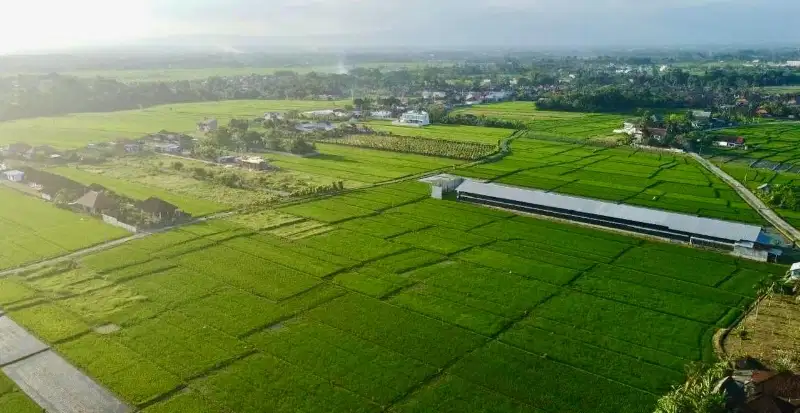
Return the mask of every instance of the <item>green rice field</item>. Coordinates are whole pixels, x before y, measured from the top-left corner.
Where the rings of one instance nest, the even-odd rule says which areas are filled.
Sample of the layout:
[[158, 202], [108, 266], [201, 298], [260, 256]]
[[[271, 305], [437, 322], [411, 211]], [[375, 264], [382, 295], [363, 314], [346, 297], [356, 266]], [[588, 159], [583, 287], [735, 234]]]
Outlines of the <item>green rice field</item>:
[[432, 125], [421, 128], [402, 126], [393, 126], [391, 122], [379, 121], [371, 121], [367, 125], [377, 131], [388, 132], [401, 136], [420, 137], [433, 139], [458, 141], [496, 145], [502, 140], [511, 136], [515, 131], [511, 129], [481, 127], [462, 125]]
[[[0, 279], [0, 305], [12, 317], [128, 403], [146, 413], [370, 412], [651, 412], [658, 397], [683, 380], [686, 363], [715, 358], [710, 340], [717, 328], [729, 326], [756, 297], [752, 285], [771, 273], [784, 274], [784, 267], [742, 261], [729, 256], [538, 219], [462, 203], [429, 199], [428, 185], [406, 181], [237, 217], [197, 224], [144, 238], [81, 259], [75, 267], [54, 268]], [[93, 328], [110, 323], [120, 327], [119, 331], [102, 335]]]
[[130, 234], [124, 230], [105, 224], [100, 220], [61, 209], [40, 199], [25, 195], [13, 189], [0, 185], [0, 241], [0, 270], [14, 267], [27, 263], [62, 255], [113, 239], [123, 237]]
[[551, 111], [543, 111], [537, 110], [533, 102], [505, 102], [494, 104], [476, 105], [469, 108], [459, 109], [453, 113], [463, 113], [486, 117], [520, 121], [524, 122], [529, 130], [538, 135], [546, 137], [572, 138], [577, 140], [590, 139], [603, 139], [613, 135], [613, 130], [621, 128], [622, 124], [626, 117], [622, 115], [610, 114], [599, 114]]
[[6, 376], [0, 371], [0, 411], [4, 412], [23, 413], [41, 413], [42, 409], [37, 405], [24, 393]]
[[725, 136], [740, 136], [745, 138], [747, 149], [708, 148], [711, 154], [728, 158], [743, 158], [749, 162], [758, 161], [768, 162], [772, 166], [783, 165], [787, 167], [800, 167], [800, 149], [798, 145], [800, 141], [800, 122], [768, 122], [758, 124], [720, 130], [714, 134]]
[[[784, 184], [788, 184], [794, 186], [800, 186], [800, 176], [796, 173], [773, 171], [769, 169], [759, 168], [750, 168], [747, 163], [733, 162], [719, 164], [718, 166], [741, 183], [745, 184], [753, 193], [758, 193], [757, 188], [763, 184], [769, 183], [773, 185]], [[778, 208], [773, 209], [794, 227], [800, 228], [800, 212]]]
[[66, 149], [82, 147], [89, 143], [114, 141], [120, 138], [139, 138], [147, 134], [165, 130], [182, 133], [195, 133], [196, 123], [206, 118], [216, 118], [222, 123], [226, 123], [233, 118], [250, 118], [263, 116], [264, 112], [297, 110], [304, 111], [341, 108], [350, 101], [237, 100], [233, 101], [210, 102], [164, 105], [138, 110], [103, 113], [85, 113], [54, 117], [39, 118], [0, 122], [0, 145], [22, 141], [32, 145], [46, 145]]
[[523, 137], [512, 142], [512, 153], [499, 162], [480, 165], [457, 171], [458, 174], [515, 186], [529, 187], [566, 194], [580, 196], [713, 218], [751, 223], [762, 223], [762, 218], [727, 185], [688, 157], [666, 153], [638, 152], [628, 148], [607, 148], [529, 139]]

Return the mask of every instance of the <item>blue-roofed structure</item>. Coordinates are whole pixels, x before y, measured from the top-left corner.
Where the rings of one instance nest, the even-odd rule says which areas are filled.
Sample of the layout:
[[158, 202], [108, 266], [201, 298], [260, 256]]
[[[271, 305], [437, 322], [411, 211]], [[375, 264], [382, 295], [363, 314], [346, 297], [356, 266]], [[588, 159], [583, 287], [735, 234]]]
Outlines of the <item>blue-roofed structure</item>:
[[536, 190], [470, 180], [466, 180], [455, 189], [459, 200], [518, 210], [537, 214], [550, 216], [686, 242], [733, 250], [736, 245], [768, 246], [768, 239], [760, 226], [707, 218], [609, 202]]

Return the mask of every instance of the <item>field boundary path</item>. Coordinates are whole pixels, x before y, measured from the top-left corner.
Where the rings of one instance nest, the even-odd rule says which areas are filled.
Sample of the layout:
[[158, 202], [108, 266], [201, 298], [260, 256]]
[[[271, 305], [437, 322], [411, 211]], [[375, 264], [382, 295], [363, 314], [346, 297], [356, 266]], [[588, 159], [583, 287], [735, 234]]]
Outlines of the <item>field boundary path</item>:
[[753, 208], [772, 225], [796, 244], [800, 243], [800, 232], [795, 228], [784, 220], [754, 194], [748, 188], [708, 160], [695, 153], [690, 153], [690, 155], [708, 170], [716, 175], [730, 186]]
[[88, 376], [69, 363], [43, 343], [0, 311], [0, 364], [2, 371], [25, 393], [47, 413], [127, 413], [133, 410]]

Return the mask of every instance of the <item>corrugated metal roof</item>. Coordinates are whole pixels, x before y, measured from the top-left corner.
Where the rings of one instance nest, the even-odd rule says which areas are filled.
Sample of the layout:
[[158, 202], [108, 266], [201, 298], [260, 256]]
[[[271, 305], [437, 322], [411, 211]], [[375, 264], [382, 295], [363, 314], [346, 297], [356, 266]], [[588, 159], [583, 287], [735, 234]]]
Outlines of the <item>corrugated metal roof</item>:
[[522, 202], [554, 208], [559, 208], [587, 214], [599, 215], [622, 220], [633, 221], [666, 227], [677, 231], [733, 241], [746, 241], [757, 242], [762, 231], [762, 227], [688, 215], [640, 207], [619, 204], [578, 197], [545, 192], [540, 190], [526, 189], [491, 183], [484, 183], [471, 180], [465, 180], [455, 191]]

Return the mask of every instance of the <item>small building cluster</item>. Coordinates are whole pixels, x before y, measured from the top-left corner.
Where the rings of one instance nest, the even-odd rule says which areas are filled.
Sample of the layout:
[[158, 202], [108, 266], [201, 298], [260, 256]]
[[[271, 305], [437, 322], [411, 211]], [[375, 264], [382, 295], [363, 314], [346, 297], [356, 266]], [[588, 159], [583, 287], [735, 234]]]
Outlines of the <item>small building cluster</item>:
[[752, 359], [742, 359], [735, 362], [734, 369], [731, 374], [718, 383], [715, 389], [725, 395], [726, 407], [731, 411], [736, 411], [746, 413], [793, 413], [800, 409], [800, 376], [788, 371], [778, 372], [766, 369], [763, 365]]
[[35, 195], [47, 201], [55, 202], [60, 206], [70, 208], [76, 211], [98, 216], [108, 223], [134, 231], [140, 228], [162, 227], [191, 218], [176, 206], [155, 197], [151, 197], [143, 201], [139, 201], [116, 194], [98, 185], [87, 186], [60, 175], [28, 167], [24, 167], [19, 170], [9, 170], [1, 172], [3, 178], [25, 186], [23, 193]]

